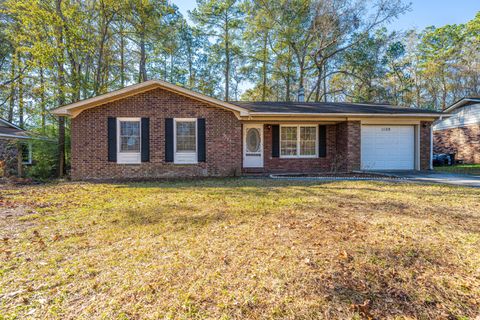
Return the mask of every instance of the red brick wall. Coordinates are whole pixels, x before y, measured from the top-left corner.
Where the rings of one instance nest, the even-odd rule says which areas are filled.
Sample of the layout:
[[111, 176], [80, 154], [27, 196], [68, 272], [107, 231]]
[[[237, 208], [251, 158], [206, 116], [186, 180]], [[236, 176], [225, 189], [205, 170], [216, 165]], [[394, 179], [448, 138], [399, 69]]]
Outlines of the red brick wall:
[[[72, 120], [72, 179], [142, 178], [192, 177], [197, 176], [231, 176], [242, 172], [242, 132], [241, 123], [232, 112], [204, 104], [192, 99], [160, 89], [153, 90], [84, 111]], [[264, 172], [326, 172], [335, 170], [340, 172], [360, 170], [360, 145], [361, 125], [359, 121], [349, 121], [327, 126], [327, 156], [322, 158], [286, 159], [272, 157], [272, 131], [270, 125], [264, 125]], [[108, 162], [107, 123], [108, 117], [150, 117], [150, 162], [138, 164], [118, 164], [114, 162]], [[164, 130], [165, 118], [206, 118], [206, 162], [193, 165], [178, 165], [165, 162], [164, 147]], [[420, 134], [421, 144], [421, 169], [428, 169], [430, 158], [430, 122], [422, 122]]]
[[352, 121], [327, 126], [327, 156], [320, 158], [290, 159], [272, 158], [272, 135], [271, 126], [267, 125], [264, 126], [265, 147], [264, 148], [264, 163], [266, 172], [327, 172], [335, 171], [340, 172], [346, 172], [360, 169], [360, 121]]
[[336, 161], [338, 165], [339, 171], [344, 171], [348, 172], [353, 171], [360, 170], [361, 162], [361, 125], [360, 121], [350, 121], [337, 124], [336, 129], [336, 140], [338, 141], [337, 150], [337, 157]]
[[[232, 112], [207, 105], [192, 99], [160, 89], [153, 90], [84, 111], [72, 120], [72, 170], [71, 174], [73, 179], [143, 178], [181, 177], [200, 176], [230, 176], [241, 172], [242, 151], [241, 146], [241, 123]], [[108, 162], [107, 151], [107, 121], [107, 117], [150, 117], [150, 162], [139, 164], [118, 164], [114, 162]], [[165, 163], [164, 148], [164, 118], [175, 118], [173, 117], [194, 118], [206, 118], [206, 162], [193, 165], [178, 165], [171, 163]]]
[[434, 131], [434, 153], [456, 153], [456, 159], [463, 160], [465, 163], [476, 164], [480, 163], [480, 125], [477, 124], [463, 127]]
[[432, 122], [422, 121], [420, 124], [420, 170], [430, 170], [431, 145], [431, 128]]
[[319, 158], [304, 158], [294, 159], [276, 158], [272, 157], [272, 132], [271, 125], [264, 125], [264, 169], [266, 172], [277, 173], [282, 173], [320, 172], [328, 172], [332, 171], [332, 165], [334, 161], [336, 153], [336, 125], [327, 125], [327, 156]]

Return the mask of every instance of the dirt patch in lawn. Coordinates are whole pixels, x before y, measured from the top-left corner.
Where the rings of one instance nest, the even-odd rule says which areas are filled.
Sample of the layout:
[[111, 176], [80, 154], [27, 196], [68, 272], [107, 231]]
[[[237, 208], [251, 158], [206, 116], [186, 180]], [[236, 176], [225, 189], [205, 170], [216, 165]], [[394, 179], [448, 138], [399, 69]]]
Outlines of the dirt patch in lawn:
[[0, 314], [7, 319], [31, 317], [53, 319], [92, 318], [139, 319], [359, 319], [363, 318], [392, 319], [465, 319], [478, 317], [480, 306], [480, 215], [478, 204], [480, 193], [477, 189], [444, 186], [377, 182], [311, 182], [250, 179], [109, 184], [70, 183], [2, 189], [2, 200], [16, 208], [23, 208], [35, 213], [14, 215], [0, 222], [0, 262]]

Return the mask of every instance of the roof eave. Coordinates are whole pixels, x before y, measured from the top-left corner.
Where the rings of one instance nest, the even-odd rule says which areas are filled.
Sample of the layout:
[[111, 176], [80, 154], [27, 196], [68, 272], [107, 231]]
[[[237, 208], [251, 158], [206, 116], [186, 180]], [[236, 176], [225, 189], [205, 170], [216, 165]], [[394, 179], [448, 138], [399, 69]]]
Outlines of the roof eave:
[[247, 109], [213, 98], [204, 95], [182, 87], [158, 80], [150, 80], [115, 91], [95, 97], [56, 108], [51, 112], [58, 116], [75, 117], [83, 111], [92, 108], [144, 92], [159, 88], [185, 96], [207, 104], [219, 107], [234, 112], [238, 117], [247, 115], [249, 113]]
[[283, 113], [261, 112], [251, 112], [247, 115], [250, 117], [261, 116], [293, 116], [302, 117], [306, 116], [319, 117], [372, 117], [419, 117], [433, 118], [447, 117], [451, 115], [435, 113], [410, 113], [406, 114], [394, 113]]
[[464, 98], [456, 102], [452, 105], [443, 111], [446, 113], [449, 113], [456, 109], [465, 105], [469, 103], [469, 102], [473, 102], [480, 103], [480, 98]]
[[4, 138], [21, 139], [32, 139], [32, 137], [28, 136], [22, 136], [6, 134], [0, 134], [0, 138]]
[[4, 119], [0, 118], [0, 122], [4, 123], [9, 126], [22, 131], [26, 131], [24, 129]]

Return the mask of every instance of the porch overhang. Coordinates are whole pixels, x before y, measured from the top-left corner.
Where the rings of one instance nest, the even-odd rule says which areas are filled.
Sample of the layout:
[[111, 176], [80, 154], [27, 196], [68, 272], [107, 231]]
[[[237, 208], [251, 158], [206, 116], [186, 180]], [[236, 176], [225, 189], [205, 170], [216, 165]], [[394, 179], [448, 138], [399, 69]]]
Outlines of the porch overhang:
[[331, 123], [333, 124], [348, 121], [373, 121], [384, 122], [386, 121], [394, 123], [398, 122], [425, 121], [435, 121], [443, 117], [447, 117], [450, 115], [430, 114], [414, 114], [416, 113], [408, 114], [325, 114], [313, 113], [309, 114], [289, 113], [290, 114], [282, 113], [260, 113], [250, 112], [248, 115], [240, 116], [240, 120], [247, 122], [267, 122], [271, 123], [284, 122], [300, 122]]

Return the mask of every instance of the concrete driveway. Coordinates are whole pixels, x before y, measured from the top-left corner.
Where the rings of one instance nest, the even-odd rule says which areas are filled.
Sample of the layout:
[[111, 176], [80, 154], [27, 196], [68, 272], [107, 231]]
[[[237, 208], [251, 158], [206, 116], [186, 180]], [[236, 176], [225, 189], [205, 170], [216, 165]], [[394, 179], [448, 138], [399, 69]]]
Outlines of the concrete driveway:
[[475, 187], [480, 188], [480, 175], [470, 175], [449, 173], [445, 173], [425, 171], [420, 172], [414, 171], [395, 171], [391, 172], [386, 173], [391, 175], [409, 179], [409, 180], [421, 182], [437, 183], [462, 186]]

